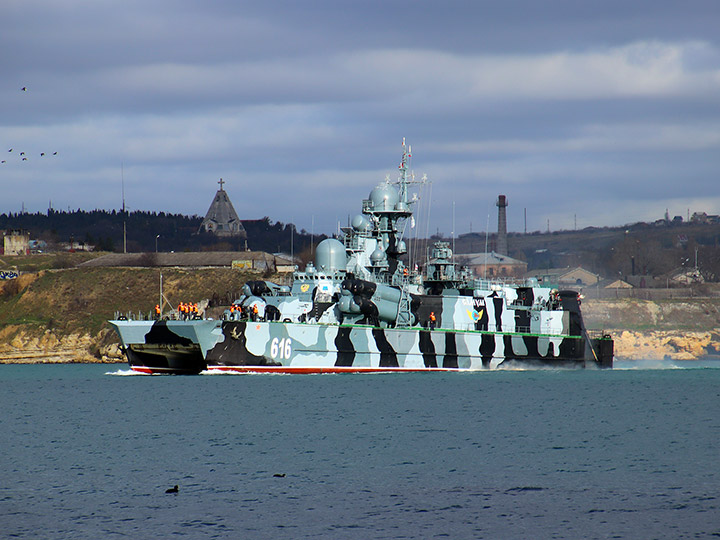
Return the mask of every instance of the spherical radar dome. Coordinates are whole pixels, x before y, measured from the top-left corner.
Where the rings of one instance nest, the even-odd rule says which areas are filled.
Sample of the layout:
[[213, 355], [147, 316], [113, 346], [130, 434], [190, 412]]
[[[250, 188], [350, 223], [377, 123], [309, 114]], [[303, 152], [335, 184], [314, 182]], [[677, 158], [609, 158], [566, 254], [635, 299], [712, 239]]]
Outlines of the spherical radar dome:
[[347, 259], [344, 245], [336, 239], [328, 238], [319, 243], [316, 249], [315, 261], [315, 265], [320, 272], [331, 272], [337, 270], [345, 269], [347, 264]]
[[369, 220], [365, 217], [361, 215], [357, 215], [352, 219], [351, 224], [354, 230], [361, 232], [366, 232], [371, 228], [371, 224]]
[[390, 184], [381, 184], [373, 189], [370, 194], [369, 198], [371, 201], [374, 211], [389, 211], [394, 210], [399, 200], [398, 192]]
[[386, 257], [385, 253], [382, 248], [381, 246], [378, 246], [372, 253], [370, 257], [372, 262], [374, 263], [378, 263], [384, 261]]

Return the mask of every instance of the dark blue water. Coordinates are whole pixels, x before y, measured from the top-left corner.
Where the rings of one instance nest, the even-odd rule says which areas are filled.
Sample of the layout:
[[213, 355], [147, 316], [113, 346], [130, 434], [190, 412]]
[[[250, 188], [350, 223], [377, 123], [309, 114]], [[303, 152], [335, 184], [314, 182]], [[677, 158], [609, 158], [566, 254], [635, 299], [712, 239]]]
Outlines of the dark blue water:
[[[401, 374], [370, 375], [120, 376], [125, 366], [44, 365], [0, 367], [0, 538], [338, 538], [704, 538], [720, 536], [720, 369], [658, 369]], [[179, 494], [165, 494], [166, 488], [179, 484]]]

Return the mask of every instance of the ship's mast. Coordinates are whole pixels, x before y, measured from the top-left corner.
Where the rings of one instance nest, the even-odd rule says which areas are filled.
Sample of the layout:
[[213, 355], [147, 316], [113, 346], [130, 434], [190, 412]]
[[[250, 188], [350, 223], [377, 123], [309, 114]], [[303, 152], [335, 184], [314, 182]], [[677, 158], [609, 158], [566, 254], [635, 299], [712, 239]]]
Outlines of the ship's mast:
[[[357, 247], [364, 246], [354, 251], [365, 251], [365, 245], [369, 246], [366, 253], [369, 265], [365, 266], [379, 279], [385, 280], [397, 274], [401, 277], [407, 277], [408, 273], [399, 257], [407, 253], [407, 247], [403, 239], [405, 227], [399, 227], [399, 222], [405, 221], [412, 217], [413, 212], [409, 207], [417, 200], [416, 196], [410, 199], [408, 192], [409, 185], [415, 183], [413, 175], [410, 169], [411, 147], [402, 140], [402, 158], [398, 168], [400, 173], [398, 179], [393, 182], [388, 174], [385, 182], [373, 189], [369, 199], [363, 200], [363, 214], [367, 215], [372, 225], [370, 229], [365, 228], [360, 231], [348, 230], [353, 236], [350, 242], [346, 242], [346, 249], [349, 244], [354, 244], [356, 235], [376, 241], [371, 245], [361, 241]], [[422, 183], [426, 183], [424, 177]]]
[[[402, 218], [407, 219], [411, 219], [414, 227], [414, 218], [412, 218], [413, 212], [410, 207], [419, 200], [416, 192], [411, 199], [409, 196], [409, 185], [416, 184], [424, 185], [428, 182], [427, 175], [423, 175], [420, 181], [416, 181], [413, 173], [410, 169], [410, 163], [412, 156], [411, 146], [406, 144], [403, 137], [403, 154], [399, 167], [400, 175], [396, 183], [398, 186], [398, 198], [399, 202], [397, 208], [400, 211], [396, 213], [395, 222]], [[398, 230], [399, 235], [398, 240], [402, 239], [405, 232], [405, 227], [401, 230]]]
[[408, 167], [409, 161], [412, 156], [411, 151], [411, 146], [405, 144], [405, 138], [403, 138], [402, 146], [403, 148], [403, 153], [400, 166], [399, 167], [400, 172], [399, 185], [400, 183], [399, 192], [399, 200], [407, 205], [408, 201]]

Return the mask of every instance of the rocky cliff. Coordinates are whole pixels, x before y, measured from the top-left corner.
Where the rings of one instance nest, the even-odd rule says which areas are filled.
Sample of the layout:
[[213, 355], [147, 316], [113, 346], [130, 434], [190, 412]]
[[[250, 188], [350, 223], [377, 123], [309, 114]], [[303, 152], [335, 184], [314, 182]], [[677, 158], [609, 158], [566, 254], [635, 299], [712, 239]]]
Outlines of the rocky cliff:
[[125, 361], [116, 338], [109, 330], [105, 329], [94, 335], [87, 333], [73, 333], [66, 335], [59, 335], [47, 329], [39, 336], [37, 332], [27, 331], [12, 324], [0, 330], [0, 363], [112, 363]]
[[660, 301], [649, 301], [633, 299], [615, 300], [599, 300], [585, 301], [582, 305], [586, 326], [593, 329], [603, 329], [612, 335], [615, 341], [615, 357], [620, 359], [637, 360], [656, 360], [661, 359], [684, 360], [692, 360], [720, 354], [720, 298], [688, 298]]
[[689, 332], [649, 331], [642, 332], [630, 331], [615, 331], [611, 333], [615, 340], [615, 357], [619, 359], [634, 360], [660, 360], [664, 359], [679, 360], [695, 360], [706, 357], [720, 355], [720, 331], [714, 332]]

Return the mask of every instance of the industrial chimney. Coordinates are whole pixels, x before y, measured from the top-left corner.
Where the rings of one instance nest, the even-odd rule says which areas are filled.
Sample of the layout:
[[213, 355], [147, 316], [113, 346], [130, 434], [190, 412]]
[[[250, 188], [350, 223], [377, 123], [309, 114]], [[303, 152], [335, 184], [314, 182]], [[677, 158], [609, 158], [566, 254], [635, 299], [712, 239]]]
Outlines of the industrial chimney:
[[503, 255], [508, 255], [507, 234], [506, 207], [508, 206], [506, 195], [499, 195], [496, 205], [498, 206], [498, 232], [496, 246], [496, 253]]

